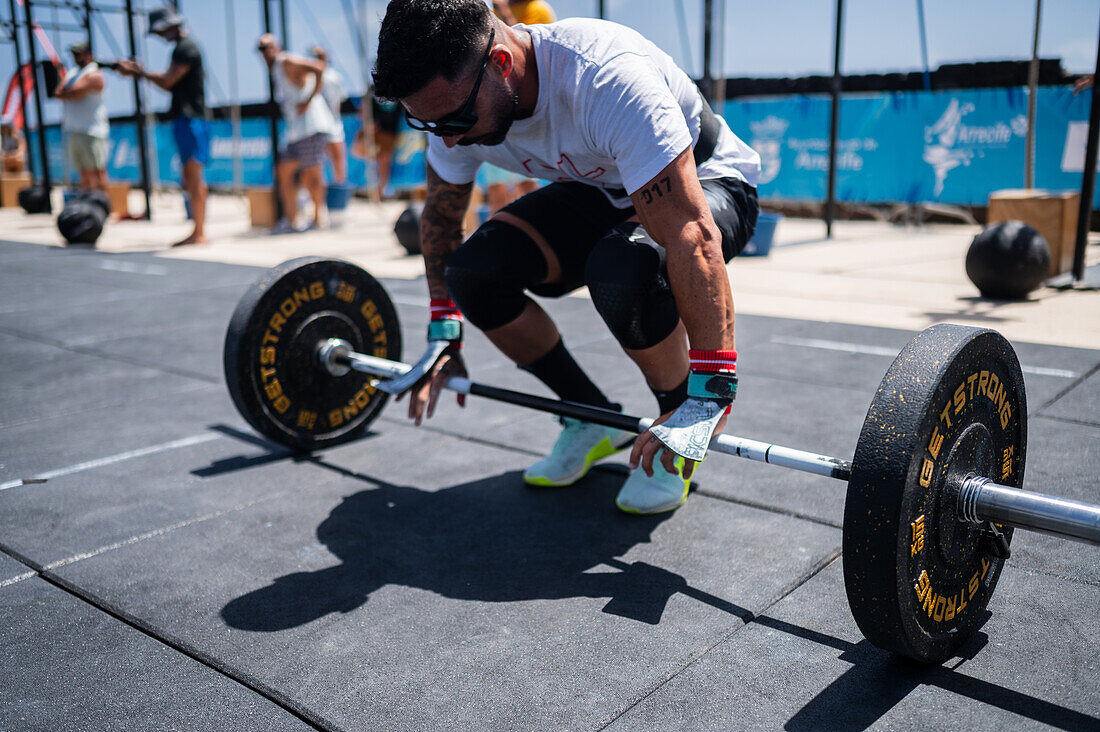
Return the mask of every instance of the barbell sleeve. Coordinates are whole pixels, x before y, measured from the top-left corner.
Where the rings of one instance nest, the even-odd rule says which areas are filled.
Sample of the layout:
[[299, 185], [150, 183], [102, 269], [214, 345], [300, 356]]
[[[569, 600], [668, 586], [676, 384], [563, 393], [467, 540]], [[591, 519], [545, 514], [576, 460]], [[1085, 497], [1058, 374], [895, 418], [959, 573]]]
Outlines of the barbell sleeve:
[[982, 476], [969, 476], [963, 480], [958, 496], [959, 517], [971, 523], [980, 524], [988, 521], [1074, 540], [1093, 545], [1100, 545], [1100, 507], [1085, 503], [1002, 485]]

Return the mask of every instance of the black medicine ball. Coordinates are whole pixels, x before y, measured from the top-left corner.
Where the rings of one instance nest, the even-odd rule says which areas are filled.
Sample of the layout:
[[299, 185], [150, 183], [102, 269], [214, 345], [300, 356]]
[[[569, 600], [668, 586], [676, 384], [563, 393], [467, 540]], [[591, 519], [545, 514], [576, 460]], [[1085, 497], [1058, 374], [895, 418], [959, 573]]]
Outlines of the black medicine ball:
[[394, 232], [401, 246], [411, 255], [421, 254], [421, 246], [419, 225], [421, 212], [423, 208], [423, 204], [413, 204], [404, 210], [398, 218], [394, 227]]
[[965, 265], [967, 275], [984, 297], [1000, 299], [1023, 299], [1047, 278], [1051, 262], [1051, 253], [1048, 243], [1037, 230], [1020, 221], [1008, 221], [991, 224], [975, 237], [967, 253]]
[[108, 194], [100, 190], [87, 190], [79, 193], [77, 198], [97, 206], [102, 210], [105, 216], [109, 216], [111, 209], [111, 203]]
[[49, 193], [44, 186], [33, 185], [18, 191], [17, 198], [19, 204], [27, 213], [31, 214], [48, 213], [50, 208]]
[[97, 240], [101, 233], [107, 216], [98, 205], [80, 199], [71, 201], [62, 211], [57, 218], [57, 225], [60, 232], [67, 242], [73, 244], [94, 244]]

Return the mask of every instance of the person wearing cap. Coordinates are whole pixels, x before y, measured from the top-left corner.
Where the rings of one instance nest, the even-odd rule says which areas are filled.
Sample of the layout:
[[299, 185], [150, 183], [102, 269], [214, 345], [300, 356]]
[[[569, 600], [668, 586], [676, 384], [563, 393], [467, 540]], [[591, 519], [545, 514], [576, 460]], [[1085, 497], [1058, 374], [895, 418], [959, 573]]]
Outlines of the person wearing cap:
[[207, 187], [204, 180], [204, 168], [210, 158], [209, 125], [206, 118], [204, 61], [201, 50], [184, 27], [185, 19], [171, 5], [152, 10], [149, 14], [149, 33], [175, 44], [168, 69], [162, 72], [147, 71], [137, 61], [125, 60], [119, 62], [119, 71], [125, 75], [146, 79], [172, 95], [168, 114], [172, 121], [173, 133], [178, 149], [184, 187], [189, 198], [194, 226], [192, 233], [174, 246], [206, 243], [205, 222]]
[[[284, 217], [277, 223], [274, 234], [319, 227], [324, 202], [325, 188], [321, 171], [327, 144], [336, 131], [337, 123], [322, 94], [324, 65], [319, 60], [285, 52], [272, 34], [264, 34], [258, 39], [257, 49], [270, 71], [277, 100], [285, 120], [285, 131], [275, 171]], [[295, 225], [298, 212], [297, 191], [294, 181], [296, 175], [309, 193], [314, 205], [313, 222], [302, 227]]]
[[60, 82], [53, 95], [63, 103], [62, 131], [67, 134], [69, 155], [73, 166], [80, 174], [80, 190], [94, 190], [107, 191], [107, 178], [106, 165], [108, 154], [109, 120], [104, 98], [105, 81], [98, 65], [94, 60], [89, 43], [81, 41], [71, 45], [69, 49], [76, 65], [62, 70]]
[[314, 46], [309, 54], [323, 64], [322, 85], [320, 93], [333, 114], [336, 125], [326, 145], [326, 153], [332, 162], [334, 183], [341, 184], [346, 183], [347, 169], [346, 143], [340, 110], [341, 105], [348, 96], [343, 76], [329, 63], [327, 51], [320, 46]]
[[13, 173], [23, 172], [26, 158], [26, 145], [25, 138], [22, 133], [9, 118], [4, 118], [0, 123], [0, 166], [4, 172]]

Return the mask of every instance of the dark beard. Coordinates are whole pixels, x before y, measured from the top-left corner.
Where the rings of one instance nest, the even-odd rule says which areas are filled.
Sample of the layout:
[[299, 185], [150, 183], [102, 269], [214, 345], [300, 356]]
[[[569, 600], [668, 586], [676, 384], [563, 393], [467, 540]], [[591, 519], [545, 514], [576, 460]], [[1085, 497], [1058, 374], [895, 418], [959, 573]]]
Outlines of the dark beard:
[[511, 127], [516, 118], [516, 111], [518, 107], [518, 96], [513, 95], [510, 108], [505, 109], [495, 117], [492, 131], [471, 140], [464, 139], [459, 141], [457, 145], [464, 146], [478, 145], [487, 146], [495, 146], [504, 142]]

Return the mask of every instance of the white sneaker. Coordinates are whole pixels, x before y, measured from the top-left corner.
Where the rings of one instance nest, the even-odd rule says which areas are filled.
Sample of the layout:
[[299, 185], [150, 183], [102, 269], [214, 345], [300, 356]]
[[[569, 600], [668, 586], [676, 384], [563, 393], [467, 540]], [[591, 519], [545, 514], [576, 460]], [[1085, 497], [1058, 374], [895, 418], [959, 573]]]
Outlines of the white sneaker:
[[624, 484], [617, 497], [616, 504], [621, 511], [634, 514], [653, 514], [674, 510], [685, 502], [691, 481], [682, 477], [685, 460], [682, 456], [675, 456], [674, 465], [677, 469], [677, 474], [668, 473], [660, 461], [662, 447], [653, 459], [654, 476], [649, 478], [640, 467], [632, 472]]
[[564, 416], [561, 420], [563, 428], [549, 455], [535, 463], [524, 472], [524, 481], [530, 485], [563, 487], [573, 484], [585, 475], [594, 463], [625, 448], [635, 436], [633, 433], [584, 422]]

